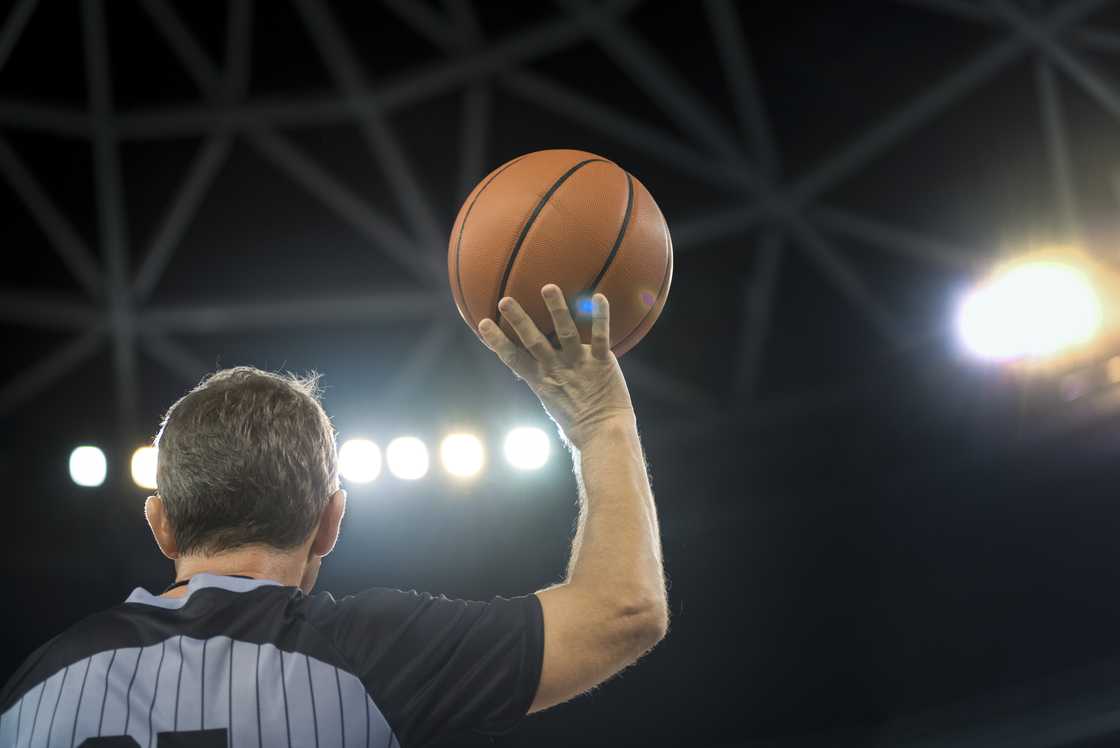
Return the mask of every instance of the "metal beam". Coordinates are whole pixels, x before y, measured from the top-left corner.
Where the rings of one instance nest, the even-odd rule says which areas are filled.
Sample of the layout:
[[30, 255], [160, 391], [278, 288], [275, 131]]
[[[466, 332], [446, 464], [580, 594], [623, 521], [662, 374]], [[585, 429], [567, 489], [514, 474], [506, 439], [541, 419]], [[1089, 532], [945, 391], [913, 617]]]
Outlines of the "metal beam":
[[150, 297], [163, 273], [174, 251], [180, 244], [192, 220], [218, 173], [227, 160], [233, 140], [229, 135], [218, 135], [210, 138], [198, 149], [187, 176], [164, 216], [132, 284], [136, 302], [141, 305]]
[[413, 0], [384, 0], [384, 5], [399, 17], [421, 33], [437, 46], [444, 49], [465, 47], [464, 43], [466, 36], [463, 28], [448, 22], [427, 3], [418, 3]]
[[1095, 100], [1105, 109], [1114, 115], [1120, 117], [1120, 89], [1097, 72], [1085, 62], [1076, 57], [1073, 53], [1050, 40], [1043, 42], [1056, 67], [1061, 68], [1071, 79], [1077, 83]]
[[[798, 181], [790, 196], [798, 201], [810, 200], [829, 189], [878, 156], [905, 136], [1021, 58], [1029, 50], [1030, 42], [1020, 35], [995, 45], [888, 117], [817, 168], [807, 177]], [[1111, 0], [1069, 0], [1040, 23], [1040, 28], [1049, 33], [1055, 33], [1092, 12], [1108, 4]]]
[[87, 114], [76, 109], [14, 99], [0, 100], [0, 127], [11, 129], [22, 129], [30, 131], [47, 133], [70, 138], [88, 138], [92, 128]]
[[907, 336], [892, 314], [885, 309], [865, 285], [858, 275], [823, 236], [799, 215], [791, 215], [788, 221], [788, 228], [797, 245], [817, 267], [837, 288], [871, 323], [874, 328], [896, 347], [903, 347], [907, 341]]
[[[518, 63], [544, 56], [569, 47], [585, 39], [587, 32], [578, 18], [562, 18], [545, 22], [492, 43], [481, 51], [406, 75], [345, 101], [333, 94], [321, 94], [264, 98], [241, 105], [222, 107], [195, 105], [136, 111], [117, 115], [118, 130], [122, 138], [139, 139], [170, 138], [211, 132], [219, 125], [240, 129], [276, 125], [290, 127], [323, 125], [349, 120], [365, 111], [375, 109], [382, 114], [437, 95]], [[607, 0], [598, 11], [606, 17], [622, 16], [637, 4], [637, 0]], [[9, 101], [0, 99], [0, 116]]]
[[380, 388], [373, 407], [374, 412], [398, 407], [416, 393], [418, 388], [425, 382], [431, 371], [439, 365], [441, 359], [454, 339], [458, 329], [454, 326], [455, 320], [439, 319], [432, 322], [397, 368], [395, 373], [388, 383]]
[[[444, 0], [443, 4], [446, 11], [450, 16], [455, 27], [472, 41], [481, 44], [484, 40], [484, 34], [472, 0]], [[402, 0], [395, 0], [396, 3]]]
[[46, 236], [51, 246], [73, 276], [92, 298], [100, 297], [103, 291], [101, 274], [92, 252], [62, 212], [58, 209], [23, 163], [14, 148], [0, 135], [0, 174], [24, 204]]
[[687, 82], [669, 66], [651, 46], [612, 17], [584, 0], [555, 0], [559, 4], [581, 21], [596, 39], [604, 53], [610, 57], [671, 117], [700, 144], [712, 147], [714, 154], [735, 162], [742, 161], [742, 153], [717, 116], [711, 112], [702, 98], [692, 91]]
[[[227, 24], [227, 72], [222, 76], [174, 10], [163, 0], [143, 0], [144, 6], [188, 72], [206, 95], [219, 102], [231, 103], [243, 96], [248, 78], [251, 43], [251, 0], [236, 0], [230, 3]], [[199, 149], [184, 181], [169, 207], [133, 282], [133, 287], [137, 303], [144, 303], [153, 291], [209, 188], [230, 154], [233, 138], [229, 132], [219, 128]]]
[[141, 0], [141, 4], [161, 32], [184, 67], [203, 93], [210, 95], [222, 88], [222, 77], [203, 49], [197, 42], [179, 17], [165, 0]]
[[641, 120], [615, 111], [578, 91], [563, 86], [536, 73], [519, 70], [501, 76], [499, 83], [503, 89], [539, 106], [569, 119], [586, 124], [626, 143], [640, 147], [649, 158], [658, 160], [708, 184], [724, 188], [759, 191], [765, 189], [762, 180], [741, 161], [735, 162], [712, 158], [680, 140]]
[[148, 307], [139, 322], [140, 330], [192, 333], [219, 333], [271, 328], [346, 323], [363, 323], [374, 324], [429, 319], [446, 309], [446, 298], [427, 292], [386, 292], [367, 296], [294, 299], [271, 302], [221, 303], [181, 305], [156, 305]]
[[1080, 235], [1078, 210], [1061, 99], [1051, 62], [1041, 58], [1035, 61], [1035, 72], [1042, 120], [1062, 230], [1067, 239], [1074, 239]]
[[176, 375], [186, 384], [193, 385], [198, 384], [205, 375], [218, 367], [209, 366], [191, 352], [160, 331], [148, 329], [142, 332], [139, 339], [145, 352], [171, 372]]
[[72, 339], [42, 360], [34, 364], [0, 387], [0, 415], [6, 415], [51, 385], [98, 351], [104, 339], [103, 333], [99, 330], [90, 330]]
[[[795, 205], [807, 203], [839, 183], [877, 157], [904, 137], [1023, 57], [1032, 45], [1029, 39], [1019, 35], [996, 44], [872, 127], [794, 183], [785, 198]], [[685, 236], [686, 245], [710, 241], [725, 235], [744, 231], [756, 225], [767, 211], [758, 205], [744, 210], [728, 210], [681, 224], [674, 228], [674, 240], [677, 245], [679, 232]], [[1042, 21], [1039, 27], [1049, 34], [1055, 34], [1106, 4], [1111, 0], [1069, 0]]]
[[112, 94], [109, 53], [103, 11], [102, 0], [84, 0], [82, 6], [83, 32], [91, 109], [94, 119], [94, 163], [99, 232], [106, 263], [106, 287], [113, 341], [113, 356], [122, 439], [130, 438], [136, 423], [137, 409], [137, 369], [133, 312], [127, 275], [129, 267], [127, 230], [117, 142], [112, 120]]
[[490, 87], [482, 84], [473, 84], [463, 93], [463, 119], [460, 138], [460, 160], [458, 174], [459, 196], [465, 198], [485, 174], [487, 137], [491, 115], [493, 95]]
[[[482, 47], [482, 34], [472, 7], [466, 0], [452, 4], [449, 10], [456, 16], [453, 22], [447, 21], [428, 5], [407, 0], [386, 0], [385, 5], [415, 30], [445, 52], [460, 57], [478, 52]], [[480, 80], [470, 84], [463, 92], [463, 121], [460, 139], [460, 157], [458, 180], [458, 194], [465, 197], [485, 174], [485, 150], [493, 98], [491, 85]]]
[[437, 277], [442, 278], [442, 269], [433, 254], [419, 251], [412, 239], [406, 235], [388, 218], [362, 200], [281, 136], [264, 130], [250, 132], [250, 143], [269, 160], [306, 188], [325, 205], [373, 241], [386, 254], [395, 260], [422, 283], [430, 286], [436, 284]]
[[1120, 33], [1097, 28], [1081, 28], [1072, 30], [1067, 37], [1070, 42], [1079, 46], [1096, 51], [1108, 53], [1120, 53]]
[[1120, 88], [1067, 48], [1054, 40], [1052, 30], [1048, 29], [1025, 16], [1013, 6], [1000, 0], [993, 0], [993, 6], [1028, 39], [1038, 47], [1056, 67], [1060, 69], [1105, 109], [1115, 116], [1120, 117]]
[[685, 218], [675, 222], [670, 227], [675, 254], [684, 254], [694, 251], [708, 243], [726, 239], [730, 235], [744, 232], [767, 220], [773, 220], [782, 207], [774, 200], [764, 200], [754, 203], [721, 209], [693, 218]]
[[852, 238], [882, 250], [955, 269], [970, 271], [980, 268], [989, 258], [986, 253], [978, 250], [969, 250], [905, 229], [889, 225], [839, 209], [823, 206], [811, 206], [805, 213], [807, 219], [813, 224], [830, 232]]
[[[362, 134], [369, 149], [386, 173], [404, 213], [408, 218], [421, 250], [429, 256], [444, 243], [441, 226], [409, 163], [404, 150], [389, 125], [383, 112], [378, 109], [376, 99], [372, 99], [373, 106], [366, 107], [358, 116]], [[355, 99], [369, 96], [369, 85], [347, 39], [326, 6], [314, 0], [294, 0], [316, 46], [335, 82], [348, 98]]]
[[[463, 93], [463, 120], [460, 145], [459, 184], [459, 194], [466, 196], [486, 173], [488, 136], [491, 129], [493, 102], [493, 89], [489, 83], [480, 80], [469, 85]], [[455, 0], [446, 8], [453, 18], [463, 52], [468, 53], [476, 52], [483, 47], [485, 40], [476, 14], [470, 0]], [[425, 7], [414, 3], [405, 3], [410, 7]], [[399, 5], [401, 0], [393, 0]]]
[[236, 101], [243, 98], [247, 90], [251, 69], [253, 4], [253, 0], [231, 0], [227, 21], [227, 34], [225, 56], [224, 88], [230, 101]]
[[880, 122], [833, 155], [798, 182], [790, 192], [797, 201], [807, 201], [831, 188], [876, 158], [900, 140], [1011, 65], [1026, 53], [1028, 46], [1025, 40], [1015, 37], [996, 44]]
[[12, 290], [0, 290], [0, 322], [43, 329], [86, 330], [93, 328], [101, 329], [107, 325], [102, 310], [77, 298], [37, 292], [28, 292]]
[[752, 273], [744, 282], [742, 297], [743, 325], [740, 336], [733, 388], [735, 402], [742, 406], [755, 399], [762, 361], [762, 356], [770, 326], [775, 292], [785, 239], [784, 234], [778, 230], [770, 230], [764, 234], [761, 243], [755, 250]]
[[995, 2], [994, 6], [1022, 33], [1033, 41], [1053, 65], [1061, 70], [1093, 99], [1115, 117], [1120, 118], [1120, 86], [1109, 80], [1069, 49], [1055, 41], [1052, 35], [1007, 3]]
[[996, 25], [1000, 24], [999, 18], [984, 6], [965, 0], [897, 0], [899, 4], [911, 6], [970, 21]]
[[4, 67], [11, 53], [21, 37], [26, 25], [38, 4], [38, 0], [18, 0], [8, 13], [0, 30], [0, 71]]
[[772, 181], [777, 178], [781, 170], [780, 159], [758, 84], [756, 73], [749, 52], [735, 4], [729, 0], [708, 0], [705, 4], [711, 29], [738, 120], [745, 142], [750, 143], [756, 161], [767, 178]]
[[[415, 243], [396, 228], [392, 222], [367, 205], [279, 135], [263, 127], [252, 129], [246, 134], [254, 147], [318, 197], [339, 216], [353, 225], [427, 285], [432, 285], [440, 272], [435, 262], [416, 250]], [[243, 92], [248, 76], [248, 53], [233, 46], [238, 37], [247, 38], [249, 30], [249, 6], [247, 2], [231, 8], [228, 55], [231, 59], [230, 71], [224, 81], [178, 15], [164, 0], [145, 0], [145, 4], [185, 66], [205, 93], [216, 101], [229, 103]], [[185, 227], [186, 221], [230, 149], [230, 136], [220, 130], [201, 153], [165, 224], [169, 232], [161, 232], [149, 255], [152, 265], [145, 264], [137, 284], [148, 293]], [[355, 62], [348, 57], [343, 62], [347, 76], [356, 76], [357, 72], [348, 66]]]
[[[566, 118], [581, 122], [630, 144], [643, 148], [647, 155], [717, 187], [764, 190], [765, 186], [760, 178], [741, 163], [730, 163], [725, 160], [714, 159], [639, 119], [622, 114], [574, 89], [568, 88], [539, 74], [520, 68], [514, 68], [500, 76], [499, 84], [506, 91]], [[417, 31], [451, 55], [462, 54], [471, 50], [469, 39], [455, 37], [426, 10], [420, 11], [424, 6], [404, 0], [392, 0], [389, 5]]]

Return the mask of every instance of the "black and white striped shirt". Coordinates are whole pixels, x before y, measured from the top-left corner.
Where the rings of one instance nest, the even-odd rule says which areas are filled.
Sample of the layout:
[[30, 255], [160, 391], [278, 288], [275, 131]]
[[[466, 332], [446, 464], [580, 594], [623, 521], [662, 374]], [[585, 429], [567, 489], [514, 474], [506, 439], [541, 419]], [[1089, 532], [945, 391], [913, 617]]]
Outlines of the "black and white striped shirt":
[[67, 746], [168, 748], [172, 746], [337, 747], [412, 748], [465, 729], [499, 734], [513, 727], [528, 711], [538, 686], [543, 655], [543, 620], [536, 595], [473, 602], [379, 587], [336, 601], [328, 592], [309, 595], [271, 581], [198, 574], [192, 578], [185, 597], [164, 599], [137, 588], [125, 603], [86, 619], [35, 651], [0, 692], [0, 746], [18, 748]]

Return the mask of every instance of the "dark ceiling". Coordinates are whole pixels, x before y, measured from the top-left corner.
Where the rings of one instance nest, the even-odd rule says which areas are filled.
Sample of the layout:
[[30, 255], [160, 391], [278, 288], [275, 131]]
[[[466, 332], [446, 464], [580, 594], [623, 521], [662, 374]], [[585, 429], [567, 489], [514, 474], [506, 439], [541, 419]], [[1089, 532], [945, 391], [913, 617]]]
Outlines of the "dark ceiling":
[[[139, 491], [121, 479], [94, 491], [69, 484], [65, 456], [76, 443], [104, 444], [114, 467], [157, 429], [161, 412], [207, 369], [238, 364], [324, 373], [326, 405], [342, 435], [436, 434], [450, 422], [476, 427], [492, 444], [511, 422], [548, 423], [538, 404], [461, 325], [440, 272], [448, 229], [465, 193], [490, 168], [526, 151], [570, 146], [606, 155], [637, 175], [658, 199], [672, 230], [677, 255], [671, 297], [655, 330], [622, 363], [634, 393], [661, 516], [674, 625], [667, 640], [637, 666], [591, 695], [530, 719], [496, 745], [959, 745], [992, 720], [1014, 731], [1058, 696], [1085, 707], [1120, 678], [1119, 656], [1114, 466], [1120, 447], [1106, 391], [1076, 413], [1045, 380], [1027, 386], [965, 360], [951, 335], [952, 304], [985, 262], [1037, 243], [1078, 240], [1106, 259], [1117, 258], [1120, 145], [1120, 2], [600, 2], [221, 2], [17, 0], [0, 14], [0, 186], [4, 267], [0, 283], [0, 475], [8, 495], [3, 548], [4, 628], [0, 681], [50, 635], [140, 586], [162, 587], [171, 572], [146, 535]], [[560, 578], [575, 510], [575, 486], [566, 455], [535, 476], [515, 475], [496, 465], [469, 490], [435, 477], [409, 485], [387, 479], [353, 490], [342, 543], [326, 564], [321, 586], [339, 595], [375, 584], [471, 597], [528, 593]], [[1031, 745], [1073, 746], [1077, 731], [1058, 732]]]

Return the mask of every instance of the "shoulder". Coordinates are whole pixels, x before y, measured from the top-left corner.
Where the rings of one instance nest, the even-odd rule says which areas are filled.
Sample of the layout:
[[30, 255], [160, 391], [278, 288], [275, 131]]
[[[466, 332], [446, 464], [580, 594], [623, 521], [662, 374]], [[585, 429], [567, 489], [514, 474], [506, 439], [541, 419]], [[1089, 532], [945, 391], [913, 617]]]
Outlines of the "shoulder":
[[[62, 669], [104, 652], [151, 646], [176, 636], [204, 639], [236, 632], [249, 641], [279, 643], [286, 638], [285, 623], [299, 618], [306, 599], [298, 589], [270, 585], [241, 594], [219, 589], [200, 589], [184, 600], [168, 600], [167, 605], [153, 604], [154, 595], [143, 595], [148, 602], [125, 602], [92, 614], [70, 626], [29, 655], [0, 692], [0, 713], [34, 687]], [[298, 640], [298, 633], [291, 637]]]
[[321, 592], [306, 596], [299, 603], [303, 615], [311, 624], [331, 629], [346, 628], [352, 625], [358, 625], [364, 628], [374, 627], [382, 629], [398, 623], [433, 605], [448, 604], [454, 602], [442, 595], [434, 596], [429, 593], [412, 590], [406, 591], [385, 587], [371, 587], [359, 592], [338, 598], [328, 592]]
[[27, 692], [56, 672], [74, 663], [106, 650], [126, 646], [128, 626], [121, 626], [129, 614], [123, 604], [95, 613], [79, 621], [48, 641], [28, 656], [0, 691], [0, 714], [16, 702]]

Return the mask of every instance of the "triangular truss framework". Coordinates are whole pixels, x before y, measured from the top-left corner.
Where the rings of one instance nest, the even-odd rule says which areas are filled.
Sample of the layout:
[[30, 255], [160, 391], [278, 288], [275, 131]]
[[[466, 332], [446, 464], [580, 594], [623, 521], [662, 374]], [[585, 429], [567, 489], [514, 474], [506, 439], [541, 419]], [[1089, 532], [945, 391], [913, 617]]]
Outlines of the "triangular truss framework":
[[[354, 53], [354, 43], [323, 2], [292, 0], [335, 85], [333, 92], [263, 99], [246, 97], [254, 14], [252, 0], [228, 0], [226, 67], [214, 62], [168, 0], [138, 0], [206, 100], [197, 105], [124, 112], [114, 110], [103, 0], [82, 0], [81, 10], [89, 105], [83, 110], [0, 97], [0, 175], [18, 195], [87, 297], [60, 299], [0, 288], [0, 321], [35, 329], [67, 329], [74, 335], [66, 344], [0, 387], [0, 414], [38, 395], [106, 345], [111, 347], [122, 434], [131, 435], [136, 418], [139, 348], [190, 382], [207, 368], [176, 340], [176, 334], [266, 328], [311, 321], [415, 321], [427, 327], [390, 390], [395, 398], [406, 394], [415, 374], [437, 358], [461, 325], [447, 298], [442, 260], [443, 228], [387, 118], [396, 109], [425, 98], [461, 92], [464, 113], [455, 178], [464, 191], [482, 174], [494, 97], [498, 91], [632, 144], [651, 159], [726, 191], [736, 205], [672, 227], [677, 253], [695, 252], [711, 240], [758, 231], [753, 271], [742, 279], [742, 319], [730, 407], [719, 408], [714, 396], [629, 357], [624, 365], [634, 386], [659, 401], [687, 409], [689, 426], [674, 438], [772, 416], [773, 412], [754, 398], [783, 254], [797, 249], [892, 345], [905, 349], [915, 336], [870, 290], [835, 239], [845, 237], [920, 261], [968, 271], [985, 258], [921, 233], [826, 205], [820, 198], [933, 118], [1019, 62], [1033, 63], [1057, 206], [1067, 234], [1076, 235], [1078, 213], [1058, 79], [1068, 81], [1120, 118], [1120, 88], [1081, 56], [1080, 49], [1120, 50], [1120, 34], [1085, 26], [1087, 16], [1111, 4], [1110, 0], [1072, 0], [1046, 12], [1025, 10], [1004, 0], [975, 4], [953, 0], [910, 0], [909, 4], [996, 29], [1000, 37], [969, 62], [947, 73], [808, 171], [793, 177], [784, 172], [734, 0], [706, 0], [704, 8], [736, 121], [730, 127], [626, 20], [637, 0], [558, 0], [553, 17], [504, 38], [486, 39], [468, 0], [450, 0], [439, 7], [409, 0], [386, 0], [385, 6], [446, 55], [443, 62], [374, 86]], [[150, 300], [197, 209], [231, 151], [234, 138], [241, 138], [414, 278], [420, 290], [344, 298], [180, 306], [157, 305]], [[205, 138], [185, 174], [135, 273], [131, 273], [119, 152], [121, 142], [189, 136]], [[5, 129], [88, 138], [93, 156], [101, 263], [5, 137]], [[634, 84], [671, 118], [683, 137], [618, 111], [527, 68], [527, 63], [588, 39], [595, 40]], [[279, 131], [341, 122], [354, 123], [397, 197], [394, 214], [361, 198]], [[17, 0], [0, 27], [0, 70], [15, 48], [39, 0]]]

